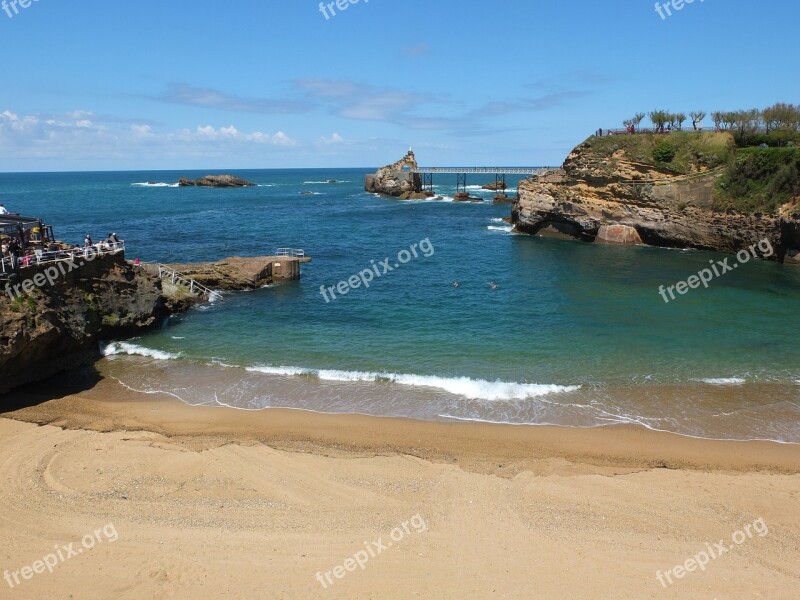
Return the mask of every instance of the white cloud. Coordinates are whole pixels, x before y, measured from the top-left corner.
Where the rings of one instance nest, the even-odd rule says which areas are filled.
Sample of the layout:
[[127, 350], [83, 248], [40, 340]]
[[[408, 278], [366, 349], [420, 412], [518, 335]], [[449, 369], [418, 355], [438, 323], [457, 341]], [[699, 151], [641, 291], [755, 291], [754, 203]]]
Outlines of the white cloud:
[[337, 133], [333, 133], [330, 137], [321, 136], [318, 141], [319, 144], [326, 145], [333, 145], [346, 143], [346, 141], [341, 135]]
[[65, 160], [104, 160], [110, 157], [164, 156], [173, 158], [183, 156], [236, 157], [262, 151], [258, 148], [285, 148], [295, 146], [299, 143], [282, 131], [271, 134], [259, 131], [243, 132], [233, 125], [218, 127], [208, 125], [168, 132], [158, 131], [150, 125], [141, 123], [104, 125], [95, 123], [89, 118], [93, 113], [86, 111], [76, 111], [63, 115], [27, 115], [23, 117], [6, 109], [0, 116], [0, 157], [10, 160], [23, 158]]

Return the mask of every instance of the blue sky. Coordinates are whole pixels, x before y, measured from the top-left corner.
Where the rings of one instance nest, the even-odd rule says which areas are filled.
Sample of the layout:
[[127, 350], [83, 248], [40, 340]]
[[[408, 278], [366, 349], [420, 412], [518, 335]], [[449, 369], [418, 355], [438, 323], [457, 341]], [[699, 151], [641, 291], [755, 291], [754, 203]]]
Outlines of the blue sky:
[[393, 161], [411, 145], [425, 165], [559, 165], [569, 150], [598, 128], [617, 127], [632, 114], [659, 108], [688, 112], [763, 107], [778, 101], [800, 103], [799, 50], [796, 31], [800, 10], [796, 0], [696, 0], [662, 20], [651, 0], [562, 1], [492, 0], [363, 0], [326, 19], [315, 0], [140, 0], [127, 2], [91, 0], [33, 0], [28, 8], [0, 10], [0, 171], [263, 168], [377, 166]]

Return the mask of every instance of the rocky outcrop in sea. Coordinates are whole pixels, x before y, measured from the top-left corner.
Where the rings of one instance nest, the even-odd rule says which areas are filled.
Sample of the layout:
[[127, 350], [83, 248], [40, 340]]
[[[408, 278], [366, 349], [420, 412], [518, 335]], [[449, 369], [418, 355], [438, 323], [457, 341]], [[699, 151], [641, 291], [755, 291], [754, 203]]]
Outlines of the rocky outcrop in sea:
[[192, 180], [182, 176], [178, 182], [180, 187], [214, 187], [219, 188], [242, 187], [254, 187], [256, 184], [235, 176], [229, 175], [208, 175], [195, 180]]
[[405, 199], [426, 199], [432, 195], [422, 191], [421, 179], [418, 174], [412, 173], [418, 166], [413, 150], [409, 150], [406, 156], [393, 164], [381, 168], [374, 174], [365, 176], [365, 188], [367, 192]]

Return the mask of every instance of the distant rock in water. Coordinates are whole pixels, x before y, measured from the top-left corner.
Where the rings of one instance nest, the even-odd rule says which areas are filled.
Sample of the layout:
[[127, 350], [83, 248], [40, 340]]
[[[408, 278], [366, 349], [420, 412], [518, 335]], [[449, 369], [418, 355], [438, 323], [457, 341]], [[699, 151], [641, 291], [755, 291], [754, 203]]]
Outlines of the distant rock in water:
[[506, 185], [504, 188], [504, 182], [497, 181], [499, 182], [494, 182], [482, 186], [482, 189], [492, 191], [500, 191], [508, 188]]
[[235, 176], [229, 175], [211, 175], [192, 180], [182, 176], [179, 181], [179, 186], [184, 187], [215, 187], [219, 188], [242, 187], [254, 187], [256, 184]]
[[[407, 155], [395, 163], [379, 169], [375, 174], [365, 176], [365, 188], [367, 192], [380, 194], [395, 197], [406, 197], [403, 199], [410, 199], [412, 195], [423, 193], [419, 175], [411, 172], [419, 167], [418, 166], [413, 151], [409, 150]], [[419, 195], [418, 199], [427, 198], [427, 195]]]

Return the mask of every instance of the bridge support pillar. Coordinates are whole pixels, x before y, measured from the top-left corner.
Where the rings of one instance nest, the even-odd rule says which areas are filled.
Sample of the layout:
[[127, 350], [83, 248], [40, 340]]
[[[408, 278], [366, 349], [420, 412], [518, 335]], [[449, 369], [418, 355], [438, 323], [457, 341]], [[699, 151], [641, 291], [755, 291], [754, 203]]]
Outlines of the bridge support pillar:
[[496, 184], [495, 189], [496, 193], [504, 195], [506, 194], [507, 187], [505, 174], [496, 174]]
[[433, 173], [423, 173], [423, 190], [427, 190], [433, 193]]
[[463, 193], [464, 197], [468, 195], [466, 190], [467, 184], [467, 173], [457, 173], [456, 197]]

